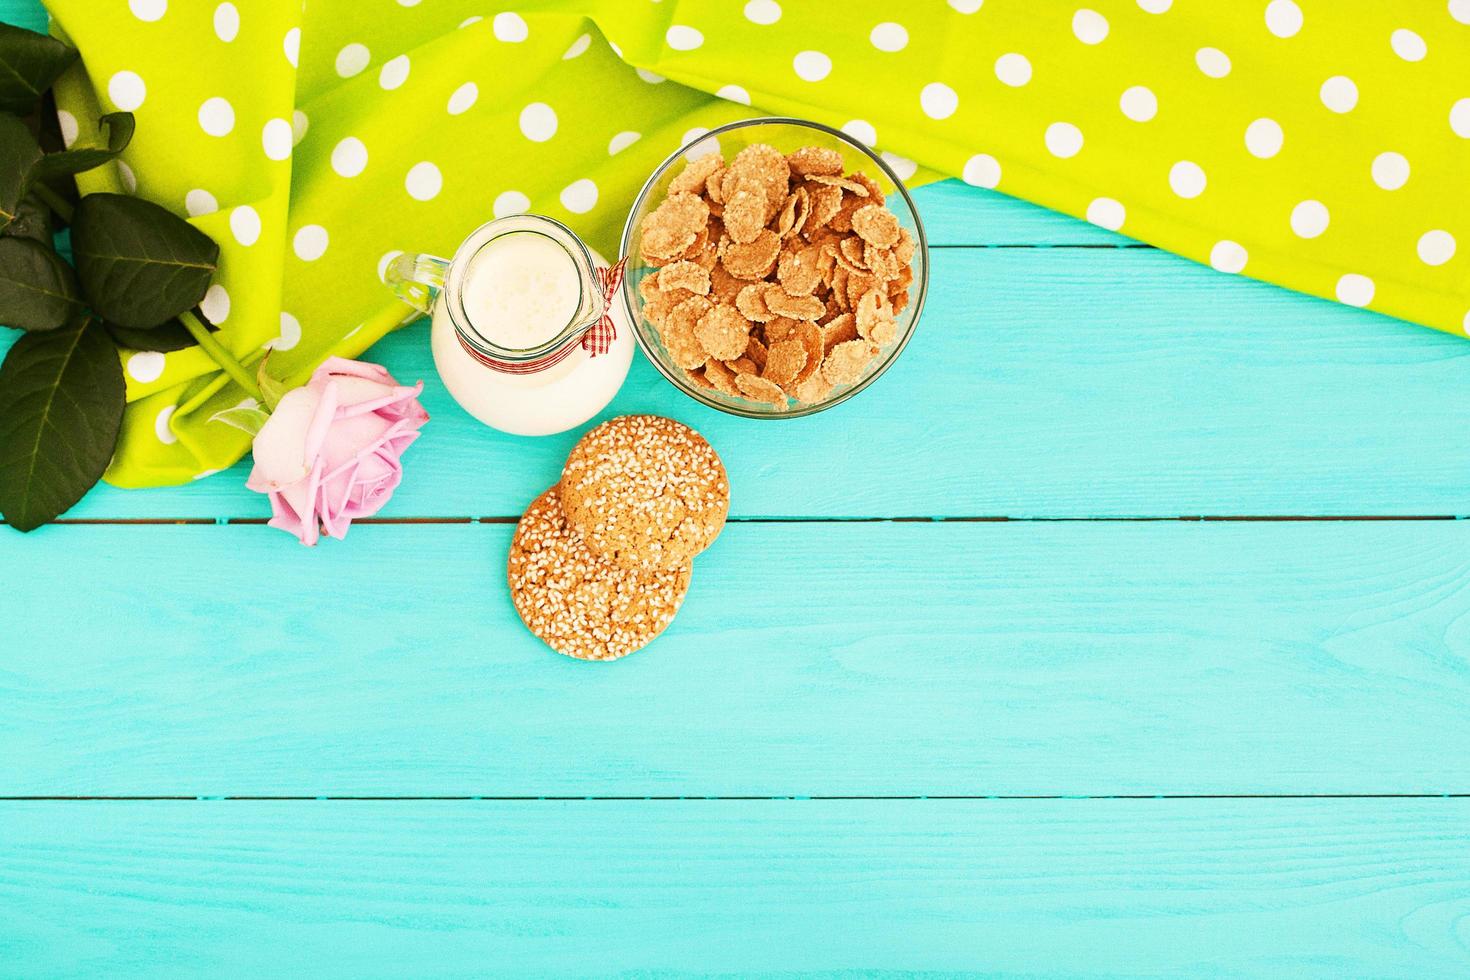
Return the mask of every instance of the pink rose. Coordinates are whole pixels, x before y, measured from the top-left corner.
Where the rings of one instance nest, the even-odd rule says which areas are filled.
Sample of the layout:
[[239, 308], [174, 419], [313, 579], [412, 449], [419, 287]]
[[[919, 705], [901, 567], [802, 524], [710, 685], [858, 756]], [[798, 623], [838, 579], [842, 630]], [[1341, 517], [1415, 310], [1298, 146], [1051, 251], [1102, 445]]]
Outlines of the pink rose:
[[353, 519], [374, 515], [387, 502], [402, 478], [400, 455], [417, 437], [428, 416], [417, 400], [423, 385], [402, 386], [381, 366], [332, 356], [318, 368], [305, 386], [287, 392], [253, 440], [254, 465], [246, 486], [269, 495], [273, 516], [268, 525], [296, 534], [304, 545], [315, 545], [321, 531], [341, 539]]

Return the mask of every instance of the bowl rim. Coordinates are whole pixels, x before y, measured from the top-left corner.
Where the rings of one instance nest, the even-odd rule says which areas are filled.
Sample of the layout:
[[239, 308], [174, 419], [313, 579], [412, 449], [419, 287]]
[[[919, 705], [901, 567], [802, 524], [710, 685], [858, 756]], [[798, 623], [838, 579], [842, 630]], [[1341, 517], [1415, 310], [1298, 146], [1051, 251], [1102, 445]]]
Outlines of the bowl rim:
[[760, 116], [730, 122], [687, 141], [662, 161], [644, 182], [630, 207], [620, 240], [619, 255], [632, 260], [629, 252], [635, 219], [654, 186], [664, 173], [698, 143], [727, 132], [759, 125], [790, 125], [820, 131], [853, 148], [877, 166], [898, 191], [914, 220], [918, 251], [923, 257], [923, 276], [918, 282], [917, 295], [911, 298], [912, 315], [909, 327], [876, 370], [834, 398], [788, 411], [764, 412], [733, 404], [725, 404], [706, 396], [685, 378], [676, 376], [651, 347], [644, 335], [641, 312], [633, 298], [636, 292], [630, 277], [625, 277], [619, 290], [637, 344], [648, 361], [676, 388], [699, 403], [722, 412], [744, 418], [781, 420], [807, 417], [837, 406], [865, 390], [888, 370], [906, 348], [917, 329], [926, 298], [930, 273], [930, 256], [922, 218], [904, 182], [874, 150], [843, 131], [815, 121], [786, 116]]

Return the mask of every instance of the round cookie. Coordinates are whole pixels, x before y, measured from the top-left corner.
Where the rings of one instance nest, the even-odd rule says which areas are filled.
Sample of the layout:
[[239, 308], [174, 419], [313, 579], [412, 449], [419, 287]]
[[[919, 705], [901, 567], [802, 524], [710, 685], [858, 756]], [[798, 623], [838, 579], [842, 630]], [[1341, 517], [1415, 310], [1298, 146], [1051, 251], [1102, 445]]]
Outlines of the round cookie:
[[561, 654], [585, 660], [614, 660], [640, 649], [659, 635], [675, 616], [690, 584], [691, 568], [641, 571], [621, 568], [592, 554], [577, 533], [567, 524], [556, 486], [536, 498], [519, 521], [509, 553], [507, 575], [514, 606], [528, 629]]
[[594, 552], [625, 568], [681, 569], [713, 542], [724, 526], [729, 506], [729, 482], [719, 456], [699, 433], [674, 420], [649, 415], [613, 418], [588, 431], [572, 450], [561, 474], [561, 498], [568, 520]]

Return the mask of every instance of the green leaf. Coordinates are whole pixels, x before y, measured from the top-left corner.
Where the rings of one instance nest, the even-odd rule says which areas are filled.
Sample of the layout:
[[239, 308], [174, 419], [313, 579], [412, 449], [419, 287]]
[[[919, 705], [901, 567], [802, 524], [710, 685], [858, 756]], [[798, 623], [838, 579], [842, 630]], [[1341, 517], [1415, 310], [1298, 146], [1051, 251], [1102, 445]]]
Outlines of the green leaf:
[[34, 240], [49, 246], [52, 242], [55, 232], [54, 216], [50, 208], [35, 194], [31, 192], [20, 203], [15, 218], [4, 231], [5, 235]]
[[197, 341], [177, 318], [156, 327], [145, 330], [138, 330], [119, 326], [115, 324], [104, 324], [118, 346], [145, 351], [170, 352], [195, 346]]
[[262, 394], [262, 400], [267, 411], [273, 411], [279, 403], [284, 394], [291, 390], [290, 386], [269, 374], [267, 367], [272, 351], [267, 351], [266, 355], [259, 364], [256, 375], [257, 382]]
[[216, 413], [210, 417], [209, 422], [217, 422], [226, 424], [245, 432], [253, 437], [259, 433], [270, 417], [269, 413], [259, 408], [237, 406]]
[[84, 292], [95, 312], [110, 322], [140, 330], [157, 326], [200, 303], [217, 265], [219, 248], [211, 239], [179, 217], [151, 202], [123, 195], [93, 194], [82, 197], [71, 222], [72, 246], [77, 272]]
[[6, 228], [16, 216], [30, 184], [34, 168], [42, 156], [39, 146], [29, 128], [19, 119], [10, 115], [0, 114], [0, 229]]
[[74, 272], [50, 246], [27, 238], [0, 237], [0, 324], [30, 331], [55, 330], [81, 311]]
[[0, 510], [12, 526], [26, 532], [52, 519], [75, 504], [101, 476], [114, 452], [124, 407], [124, 383], [119, 356], [103, 330], [89, 329], [85, 318], [64, 328], [48, 332], [24, 334], [12, 347], [0, 369]]
[[[41, 159], [35, 168], [35, 178], [45, 180], [60, 176], [70, 176], [92, 169], [116, 158], [130, 144], [135, 128], [135, 120], [131, 112], [115, 112], [102, 116], [99, 122], [99, 138], [95, 145], [90, 140], [84, 145], [75, 145], [70, 149], [46, 155]], [[101, 137], [105, 133], [105, 142]]]
[[50, 88], [62, 72], [76, 60], [78, 52], [73, 48], [45, 35], [0, 23], [0, 111], [23, 115], [32, 110], [44, 91]]

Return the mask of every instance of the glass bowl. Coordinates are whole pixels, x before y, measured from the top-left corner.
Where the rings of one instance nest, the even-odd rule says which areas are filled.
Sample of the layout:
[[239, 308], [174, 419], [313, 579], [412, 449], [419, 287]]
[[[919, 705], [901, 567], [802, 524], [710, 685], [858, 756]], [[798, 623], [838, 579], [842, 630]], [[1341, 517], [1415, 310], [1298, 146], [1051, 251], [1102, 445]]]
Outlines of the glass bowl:
[[[910, 339], [924, 305], [929, 273], [927, 246], [922, 224], [909, 194], [893, 170], [869, 148], [840, 131], [817, 123], [794, 118], [768, 117], [733, 122], [702, 135], [674, 152], [655, 170], [639, 192], [623, 230], [620, 253], [628, 259], [620, 294], [640, 348], [664, 377], [688, 396], [714, 409], [748, 418], [796, 418], [811, 415], [846, 401], [871, 385], [896, 360]], [[861, 172], [877, 183], [885, 196], [887, 207], [914, 238], [913, 278], [908, 306], [896, 316], [897, 338], [881, 350], [855, 382], [834, 388], [823, 401], [811, 403], [790, 400], [786, 409], [696, 385], [674, 362], [663, 343], [659, 330], [641, 316], [640, 280], [658, 270], [641, 261], [643, 219], [665, 199], [670, 184], [686, 162], [711, 152], [721, 152], [728, 162], [744, 147], [764, 142], [786, 154], [807, 145], [835, 149], [844, 157], [844, 173]]]

